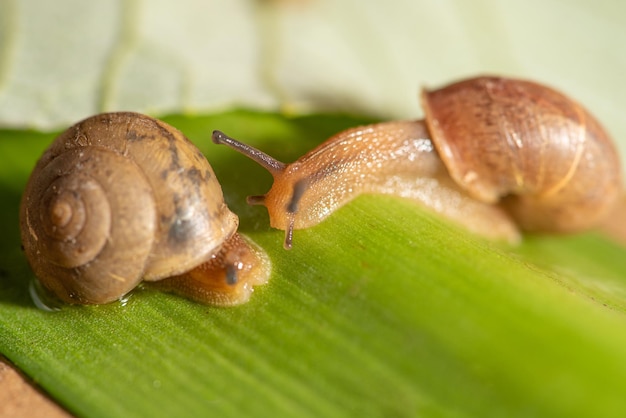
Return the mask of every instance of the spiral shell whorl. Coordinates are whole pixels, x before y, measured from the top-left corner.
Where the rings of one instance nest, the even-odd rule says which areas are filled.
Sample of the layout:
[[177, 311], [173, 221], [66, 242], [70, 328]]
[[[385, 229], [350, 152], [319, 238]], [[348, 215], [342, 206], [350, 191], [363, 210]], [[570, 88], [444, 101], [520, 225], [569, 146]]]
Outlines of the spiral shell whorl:
[[[73, 149], [59, 155], [44, 166], [37, 166], [26, 190], [22, 207], [22, 222], [27, 224], [22, 237], [26, 253], [36, 274], [45, 286], [67, 302], [100, 303], [117, 299], [135, 287], [139, 281], [152, 244], [155, 227], [156, 212], [149, 185], [139, 168], [122, 156], [105, 149]], [[114, 251], [112, 243], [126, 242], [129, 251]], [[129, 176], [137, 180], [128, 185], [123, 179]], [[139, 222], [129, 220], [140, 213]]]
[[97, 115], [76, 124], [60, 135], [46, 151], [32, 173], [22, 199], [20, 218], [24, 250], [33, 270], [44, 286], [68, 303], [105, 303], [118, 299], [134, 288], [141, 279], [154, 280], [183, 272], [207, 260], [237, 228], [237, 219], [224, 204], [221, 189], [206, 158], [179, 131], [164, 123], [140, 114], [122, 112]]

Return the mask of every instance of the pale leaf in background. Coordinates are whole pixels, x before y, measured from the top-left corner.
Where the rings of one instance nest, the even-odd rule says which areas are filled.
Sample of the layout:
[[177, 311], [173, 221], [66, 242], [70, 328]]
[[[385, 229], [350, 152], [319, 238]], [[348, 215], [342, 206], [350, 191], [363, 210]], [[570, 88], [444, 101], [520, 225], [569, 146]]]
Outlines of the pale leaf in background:
[[623, 75], [626, 71], [626, 5], [613, 1], [556, 0], [504, 1], [499, 0], [418, 2], [409, 0], [342, 0], [260, 1], [244, 0], [115, 1], [105, 2], [62, 0], [53, 2], [0, 0], [0, 126], [58, 128], [99, 111], [133, 110], [155, 114], [215, 111], [233, 107], [296, 112], [338, 111], [386, 118], [415, 117], [422, 114], [416, 97], [421, 85], [434, 86], [468, 75], [491, 73], [527, 77], [553, 85], [586, 104], [609, 129], [626, 155], [626, 125], [622, 122], [626, 91]]

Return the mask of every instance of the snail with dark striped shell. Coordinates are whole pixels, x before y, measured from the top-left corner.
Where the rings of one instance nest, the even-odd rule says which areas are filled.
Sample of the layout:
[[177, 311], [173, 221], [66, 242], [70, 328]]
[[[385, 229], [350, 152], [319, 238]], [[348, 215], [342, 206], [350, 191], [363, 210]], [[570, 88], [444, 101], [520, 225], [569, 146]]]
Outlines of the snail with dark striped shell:
[[217, 305], [232, 305], [247, 301], [254, 286], [265, 283], [269, 278], [270, 265], [267, 256], [248, 240], [237, 233], [238, 219], [225, 205], [221, 188], [207, 159], [180, 131], [161, 121], [136, 113], [121, 112], [96, 115], [76, 124], [60, 135], [43, 154], [32, 173], [22, 198], [20, 213], [22, 243], [30, 265], [42, 285], [64, 302], [78, 304], [102, 304], [120, 299], [143, 281], [157, 283], [159, 288], [181, 294], [194, 300]]

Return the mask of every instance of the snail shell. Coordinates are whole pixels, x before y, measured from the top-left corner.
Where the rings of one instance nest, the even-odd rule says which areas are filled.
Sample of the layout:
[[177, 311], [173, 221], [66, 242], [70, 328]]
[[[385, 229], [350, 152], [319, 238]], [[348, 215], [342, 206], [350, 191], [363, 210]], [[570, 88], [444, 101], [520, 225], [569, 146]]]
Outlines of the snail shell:
[[534, 82], [490, 77], [482, 77], [455, 83], [432, 92], [424, 91], [422, 99], [426, 122], [433, 141], [452, 178], [473, 197], [484, 202], [496, 202], [503, 198], [507, 209], [524, 231], [574, 232], [587, 229], [598, 223], [614, 205], [622, 190], [620, 165], [617, 151], [611, 139], [596, 119], [580, 104], [552, 89]]
[[384, 193], [415, 199], [472, 230], [483, 235], [512, 242], [519, 240], [519, 228], [530, 231], [573, 232], [591, 228], [603, 219], [614, 205], [622, 190], [620, 165], [616, 150], [610, 138], [592, 115], [579, 104], [551, 88], [528, 81], [494, 77], [477, 77], [422, 93], [425, 121], [396, 121], [354, 128], [339, 133], [291, 164], [285, 164], [218, 131], [214, 132], [213, 141], [228, 145], [264, 166], [275, 177], [272, 187], [266, 195], [249, 197], [249, 203], [266, 205], [269, 213], [271, 226], [286, 230], [285, 248], [290, 248], [293, 230], [313, 226], [361, 193]]
[[[122, 112], [96, 115], [76, 124], [60, 135], [44, 153], [32, 173], [22, 198], [20, 214], [23, 247], [32, 269], [44, 287], [66, 302], [87, 304], [106, 303], [120, 298], [134, 288], [141, 280], [152, 281], [183, 274], [214, 258], [226, 242], [236, 235], [238, 219], [224, 203], [221, 187], [203, 154], [176, 129], [160, 121], [140, 114]], [[257, 283], [267, 281], [267, 259], [261, 256], [255, 263], [262, 266]], [[259, 249], [250, 249], [254, 254], [260, 255]], [[191, 290], [185, 295], [195, 298]]]

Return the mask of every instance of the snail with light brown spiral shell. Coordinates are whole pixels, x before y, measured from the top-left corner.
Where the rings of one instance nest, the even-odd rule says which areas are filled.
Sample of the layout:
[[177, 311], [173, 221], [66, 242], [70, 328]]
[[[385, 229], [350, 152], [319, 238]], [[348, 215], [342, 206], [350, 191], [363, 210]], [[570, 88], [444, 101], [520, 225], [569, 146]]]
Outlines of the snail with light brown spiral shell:
[[269, 260], [261, 250], [237, 233], [238, 219], [225, 204], [220, 186], [206, 158], [181, 132], [164, 122], [136, 113], [119, 112], [95, 115], [76, 124], [60, 135], [43, 154], [32, 173], [22, 198], [20, 220], [23, 247], [29, 263], [43, 286], [64, 302], [78, 304], [102, 304], [122, 298], [142, 281], [157, 283], [159, 288], [181, 294], [194, 300], [217, 305], [231, 305], [246, 302], [255, 286], [267, 282], [270, 270]]
[[272, 226], [286, 231], [285, 248], [291, 248], [293, 230], [310, 227], [322, 221], [334, 211], [361, 193], [392, 194], [414, 199], [482, 235], [512, 242], [519, 240], [519, 231], [574, 232], [594, 227], [609, 212], [622, 192], [621, 171], [616, 149], [606, 133], [593, 116], [579, 104], [553, 89], [533, 82], [499, 77], [477, 77], [454, 83], [436, 90], [421, 92], [426, 120], [389, 122], [349, 129], [339, 133], [291, 164], [285, 164], [218, 131], [213, 134], [214, 142], [228, 145], [259, 163], [273, 174], [274, 182], [268, 194], [248, 197], [248, 203], [266, 205]]

